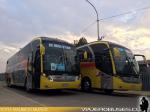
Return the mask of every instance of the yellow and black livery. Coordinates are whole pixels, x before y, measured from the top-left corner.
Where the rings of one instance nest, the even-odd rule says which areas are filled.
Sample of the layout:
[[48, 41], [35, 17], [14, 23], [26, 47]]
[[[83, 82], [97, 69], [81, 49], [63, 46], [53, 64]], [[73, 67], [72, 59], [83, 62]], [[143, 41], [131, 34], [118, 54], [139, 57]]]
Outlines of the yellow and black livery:
[[33, 89], [75, 89], [79, 88], [80, 84], [79, 67], [79, 65], [77, 61], [77, 55], [76, 51], [75, 46], [65, 41], [58, 39], [46, 37], [38, 37], [29, 43], [23, 48], [20, 50], [13, 56], [9, 59], [8, 58], [6, 69], [6, 82], [8, 86], [14, 85], [25, 86], [28, 92], [29, 91]]
[[106, 90], [104, 91], [107, 93], [112, 93], [114, 89], [115, 90], [141, 90], [142, 86], [139, 70], [139, 67], [137, 62], [132, 52], [127, 48], [117, 44], [111, 42], [105, 41], [97, 41], [78, 47], [77, 49], [80, 60], [80, 68], [82, 80], [81, 83], [81, 88], [85, 91], [89, 91], [93, 88]]

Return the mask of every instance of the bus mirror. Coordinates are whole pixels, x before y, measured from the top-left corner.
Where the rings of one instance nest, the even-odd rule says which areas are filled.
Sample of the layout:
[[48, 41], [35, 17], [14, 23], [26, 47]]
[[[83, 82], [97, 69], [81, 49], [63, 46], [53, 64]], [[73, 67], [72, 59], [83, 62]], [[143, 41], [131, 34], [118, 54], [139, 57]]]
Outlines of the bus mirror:
[[147, 63], [147, 60], [145, 56], [143, 56], [144, 62], [145, 63]]
[[105, 50], [104, 48], [102, 54], [106, 54], [109, 53], [110, 48], [109, 50], [109, 48], [105, 48]]
[[31, 59], [32, 59], [30, 55], [28, 58], [27, 66], [27, 70], [28, 72], [32, 72], [32, 68], [33, 64]]
[[75, 57], [75, 61], [77, 62], [78, 61], [78, 57], [76, 55]]
[[121, 56], [120, 52], [118, 48], [113, 48], [114, 56], [120, 58]]
[[45, 54], [45, 48], [41, 43], [40, 48], [40, 54], [43, 55]]
[[105, 52], [108, 52], [109, 50], [109, 48], [107, 48], [102, 50]]
[[87, 60], [88, 59], [88, 55], [86, 51], [85, 51], [83, 55], [84, 55], [84, 60]]
[[143, 64], [146, 65], [147, 69], [149, 66], [147, 62], [146, 56], [144, 55], [138, 54], [134, 54], [134, 58], [137, 57], [142, 57], [143, 59]]

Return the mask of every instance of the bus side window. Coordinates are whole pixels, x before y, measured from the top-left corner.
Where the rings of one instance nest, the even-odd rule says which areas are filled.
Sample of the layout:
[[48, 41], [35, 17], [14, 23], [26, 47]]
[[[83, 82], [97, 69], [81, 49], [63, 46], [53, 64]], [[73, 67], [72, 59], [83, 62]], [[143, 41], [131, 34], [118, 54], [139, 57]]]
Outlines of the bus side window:
[[92, 54], [88, 47], [85, 47], [81, 48], [79, 51], [78, 49], [79, 53], [80, 62], [85, 62], [92, 61]]
[[32, 59], [30, 55], [29, 54], [27, 65], [27, 71], [31, 73], [32, 71], [32, 60], [30, 59]]
[[93, 44], [95, 45], [91, 45], [91, 49], [92, 48], [94, 52], [95, 58], [96, 67], [107, 74], [112, 74], [113, 73], [112, 68], [112, 64], [110, 55], [109, 50], [107, 46], [108, 45], [102, 44]]
[[40, 45], [40, 41], [38, 40], [36, 40], [32, 42], [32, 49], [34, 53], [35, 53], [38, 48]]
[[32, 42], [32, 46], [33, 58], [33, 63], [35, 61], [36, 53], [40, 46], [40, 41], [38, 40], [36, 40]]
[[77, 50], [78, 55], [80, 63], [81, 61], [82, 63], [83, 57], [83, 51], [81, 50]]

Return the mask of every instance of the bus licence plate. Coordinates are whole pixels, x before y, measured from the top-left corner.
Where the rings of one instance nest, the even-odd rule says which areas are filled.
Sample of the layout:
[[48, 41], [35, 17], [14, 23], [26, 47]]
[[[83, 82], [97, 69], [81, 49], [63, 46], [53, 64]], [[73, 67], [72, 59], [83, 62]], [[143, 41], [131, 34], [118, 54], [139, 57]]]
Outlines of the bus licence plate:
[[68, 84], [66, 83], [62, 85], [64, 86], [62, 87], [68, 87]]

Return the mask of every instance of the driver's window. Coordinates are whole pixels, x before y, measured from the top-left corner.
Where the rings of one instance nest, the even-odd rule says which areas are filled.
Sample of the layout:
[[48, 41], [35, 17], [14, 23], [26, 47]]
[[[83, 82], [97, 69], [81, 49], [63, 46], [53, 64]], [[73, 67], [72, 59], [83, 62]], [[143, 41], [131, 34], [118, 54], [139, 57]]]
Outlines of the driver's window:
[[121, 58], [121, 54], [119, 50], [119, 48], [114, 47], [113, 49], [114, 57], [120, 59]]

